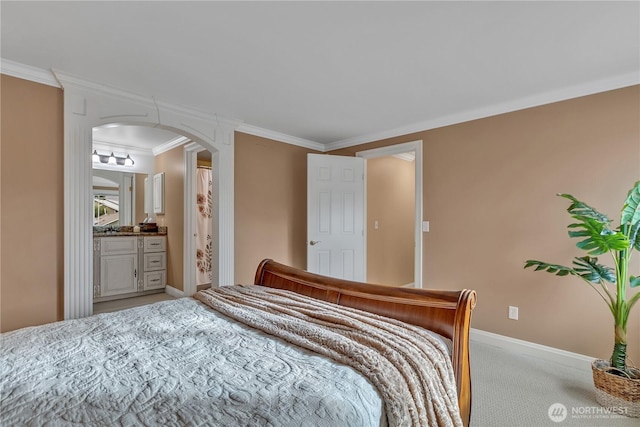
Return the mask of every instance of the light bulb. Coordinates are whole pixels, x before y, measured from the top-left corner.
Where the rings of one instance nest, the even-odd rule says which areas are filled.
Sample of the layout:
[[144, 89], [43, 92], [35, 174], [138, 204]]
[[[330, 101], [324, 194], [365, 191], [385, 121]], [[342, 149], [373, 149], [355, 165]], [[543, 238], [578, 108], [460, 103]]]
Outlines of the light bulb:
[[94, 162], [95, 163], [100, 161], [100, 157], [95, 149], [92, 155], [92, 162]]
[[133, 166], [134, 162], [131, 158], [130, 155], [127, 155], [126, 159], [124, 161], [124, 166]]
[[112, 152], [108, 160], [108, 164], [112, 165], [116, 165], [117, 164], [116, 157], [115, 157], [113, 152]]

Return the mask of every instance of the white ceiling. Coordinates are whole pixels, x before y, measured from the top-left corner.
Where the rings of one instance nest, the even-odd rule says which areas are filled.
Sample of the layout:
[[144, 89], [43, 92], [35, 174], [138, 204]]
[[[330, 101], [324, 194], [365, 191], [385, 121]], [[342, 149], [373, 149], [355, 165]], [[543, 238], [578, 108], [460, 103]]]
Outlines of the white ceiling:
[[408, 132], [628, 85], [640, 82], [640, 2], [622, 2], [186, 2], [1, 2], [1, 58], [46, 70], [53, 69], [133, 93], [243, 121], [247, 125], [334, 147], [364, 142], [369, 138]]
[[115, 150], [121, 149], [123, 153], [118, 155], [124, 155], [125, 152], [130, 154], [132, 146], [144, 153], [151, 154], [152, 150], [157, 147], [162, 145], [169, 144], [173, 141], [180, 138], [180, 136], [170, 131], [162, 129], [143, 126], [127, 125], [118, 125], [116, 126], [102, 126], [93, 128], [93, 139], [94, 147], [99, 149], [104, 147]]

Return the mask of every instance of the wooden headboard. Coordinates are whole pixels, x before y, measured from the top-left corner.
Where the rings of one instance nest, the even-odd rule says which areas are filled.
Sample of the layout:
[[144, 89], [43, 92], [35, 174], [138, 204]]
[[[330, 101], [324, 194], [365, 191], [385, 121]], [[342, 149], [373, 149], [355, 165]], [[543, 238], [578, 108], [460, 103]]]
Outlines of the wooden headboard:
[[340, 305], [359, 309], [400, 320], [435, 332], [451, 340], [453, 345], [452, 362], [457, 385], [458, 398], [462, 420], [467, 427], [469, 425], [471, 406], [471, 382], [469, 356], [469, 333], [471, 314], [476, 302], [476, 294], [474, 290], [446, 291], [384, 286], [355, 282], [318, 275], [281, 264], [266, 258], [259, 264], [255, 278], [255, 284], [275, 288], [287, 290]]

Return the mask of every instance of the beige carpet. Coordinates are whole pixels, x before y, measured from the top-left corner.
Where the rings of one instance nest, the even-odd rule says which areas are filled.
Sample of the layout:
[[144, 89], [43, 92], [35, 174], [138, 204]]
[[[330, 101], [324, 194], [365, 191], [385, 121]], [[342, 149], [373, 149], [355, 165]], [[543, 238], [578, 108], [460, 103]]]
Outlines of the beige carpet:
[[[472, 406], [471, 427], [514, 427], [569, 426], [592, 427], [640, 426], [640, 419], [624, 417], [616, 414], [606, 413], [596, 402], [590, 364], [580, 362], [574, 367], [569, 367], [528, 356], [523, 356], [488, 345], [472, 341], [471, 348], [472, 392]], [[562, 404], [566, 410], [564, 420], [555, 422], [548, 415], [549, 409], [553, 404]], [[556, 405], [556, 414], [561, 415], [563, 407]]]

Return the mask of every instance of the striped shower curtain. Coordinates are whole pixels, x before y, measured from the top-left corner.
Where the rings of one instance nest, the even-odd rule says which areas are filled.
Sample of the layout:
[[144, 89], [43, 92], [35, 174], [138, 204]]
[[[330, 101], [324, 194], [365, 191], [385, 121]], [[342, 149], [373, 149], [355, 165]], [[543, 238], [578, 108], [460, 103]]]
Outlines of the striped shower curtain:
[[197, 235], [196, 242], [196, 275], [197, 285], [212, 284], [212, 268], [211, 261], [213, 252], [212, 241], [212, 211], [213, 207], [211, 187], [212, 189], [212, 173], [211, 169], [198, 167], [196, 178], [196, 200], [197, 204], [196, 225], [196, 231]]

